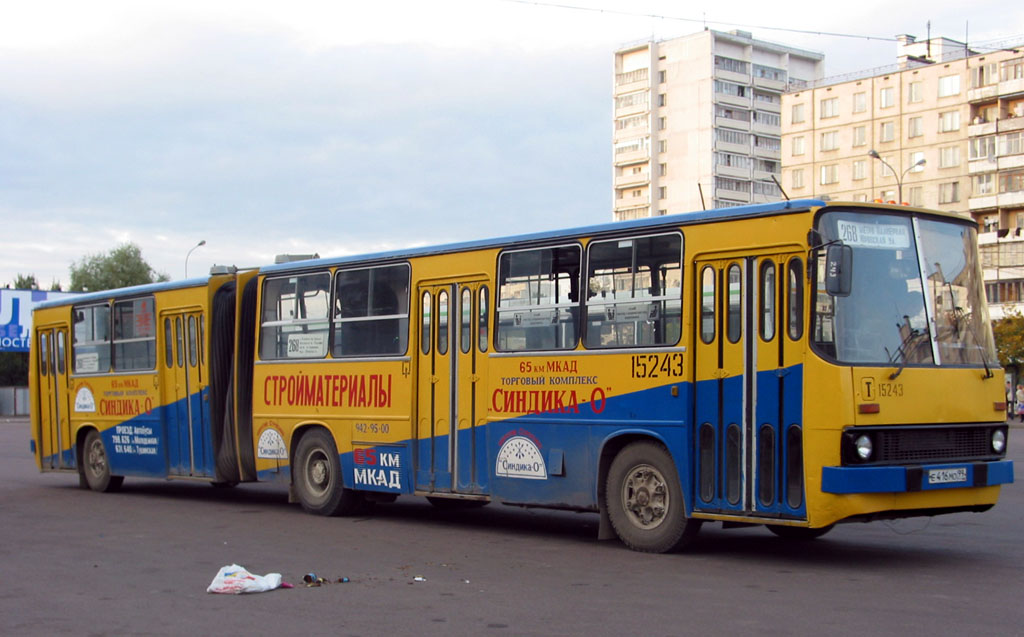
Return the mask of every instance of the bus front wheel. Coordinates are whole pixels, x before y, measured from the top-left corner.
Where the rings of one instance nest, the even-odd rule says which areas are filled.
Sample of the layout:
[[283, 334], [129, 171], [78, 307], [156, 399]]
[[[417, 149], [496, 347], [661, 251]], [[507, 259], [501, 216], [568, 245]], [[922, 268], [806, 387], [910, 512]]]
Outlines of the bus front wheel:
[[327, 516], [346, 515], [356, 511], [361, 499], [353, 490], [344, 488], [343, 483], [339, 455], [333, 438], [325, 429], [315, 429], [305, 434], [298, 443], [292, 467], [294, 484], [298, 498], [304, 510], [310, 513]]
[[112, 476], [110, 470], [109, 459], [100, 433], [96, 430], [91, 430], [86, 437], [82, 449], [82, 455], [80, 466], [90, 489], [100, 492], [109, 492], [118, 490], [123, 482], [123, 476]]
[[620, 539], [630, 548], [638, 551], [660, 553], [681, 549], [695, 537], [701, 526], [701, 520], [687, 519], [679, 476], [671, 457], [663, 446], [654, 442], [644, 441], [630, 444], [617, 454], [609, 469], [605, 491], [607, 512], [613, 528]]

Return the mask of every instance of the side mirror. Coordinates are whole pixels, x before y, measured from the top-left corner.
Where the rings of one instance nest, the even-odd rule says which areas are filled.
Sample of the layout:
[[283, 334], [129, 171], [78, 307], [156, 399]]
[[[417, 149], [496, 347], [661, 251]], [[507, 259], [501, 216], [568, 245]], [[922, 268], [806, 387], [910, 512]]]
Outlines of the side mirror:
[[831, 296], [837, 296], [844, 297], [850, 295], [852, 283], [852, 260], [853, 254], [852, 247], [844, 244], [833, 244], [826, 247], [825, 262], [825, 290]]

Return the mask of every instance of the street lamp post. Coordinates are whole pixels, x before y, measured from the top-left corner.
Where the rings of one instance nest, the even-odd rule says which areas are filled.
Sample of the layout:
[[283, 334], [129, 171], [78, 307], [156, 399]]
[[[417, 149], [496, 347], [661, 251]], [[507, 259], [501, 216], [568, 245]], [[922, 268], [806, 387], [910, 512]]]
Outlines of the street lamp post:
[[187, 252], [185, 260], [185, 278], [188, 279], [188, 261], [191, 254], [194, 250], [206, 244], [206, 240], [201, 240]]
[[898, 192], [898, 203], [903, 204], [902, 191], [902, 181], [909, 172], [916, 168], [926, 165], [926, 159], [922, 158], [909, 167], [900, 174], [887, 162], [883, 159], [876, 150], [872, 149], [867, 154], [871, 157], [880, 161], [883, 165], [887, 167], [896, 179]]

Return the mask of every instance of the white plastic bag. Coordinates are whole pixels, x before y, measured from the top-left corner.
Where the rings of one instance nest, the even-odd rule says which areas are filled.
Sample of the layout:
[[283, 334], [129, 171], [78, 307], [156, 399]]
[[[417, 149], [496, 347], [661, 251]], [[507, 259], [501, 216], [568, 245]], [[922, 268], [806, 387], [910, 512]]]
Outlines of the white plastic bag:
[[208, 593], [238, 594], [263, 592], [272, 590], [281, 586], [282, 576], [278, 573], [271, 573], [263, 576], [251, 574], [243, 567], [236, 564], [232, 564], [221, 568], [207, 589]]

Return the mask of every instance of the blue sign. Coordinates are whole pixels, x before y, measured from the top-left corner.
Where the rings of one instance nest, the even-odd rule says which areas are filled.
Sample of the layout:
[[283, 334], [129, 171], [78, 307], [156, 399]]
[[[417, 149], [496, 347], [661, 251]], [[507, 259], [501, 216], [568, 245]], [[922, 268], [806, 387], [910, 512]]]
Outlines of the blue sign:
[[33, 290], [22, 290], [0, 289], [0, 352], [28, 352], [31, 340], [31, 323], [32, 309], [42, 302], [72, 295], [74, 293]]

